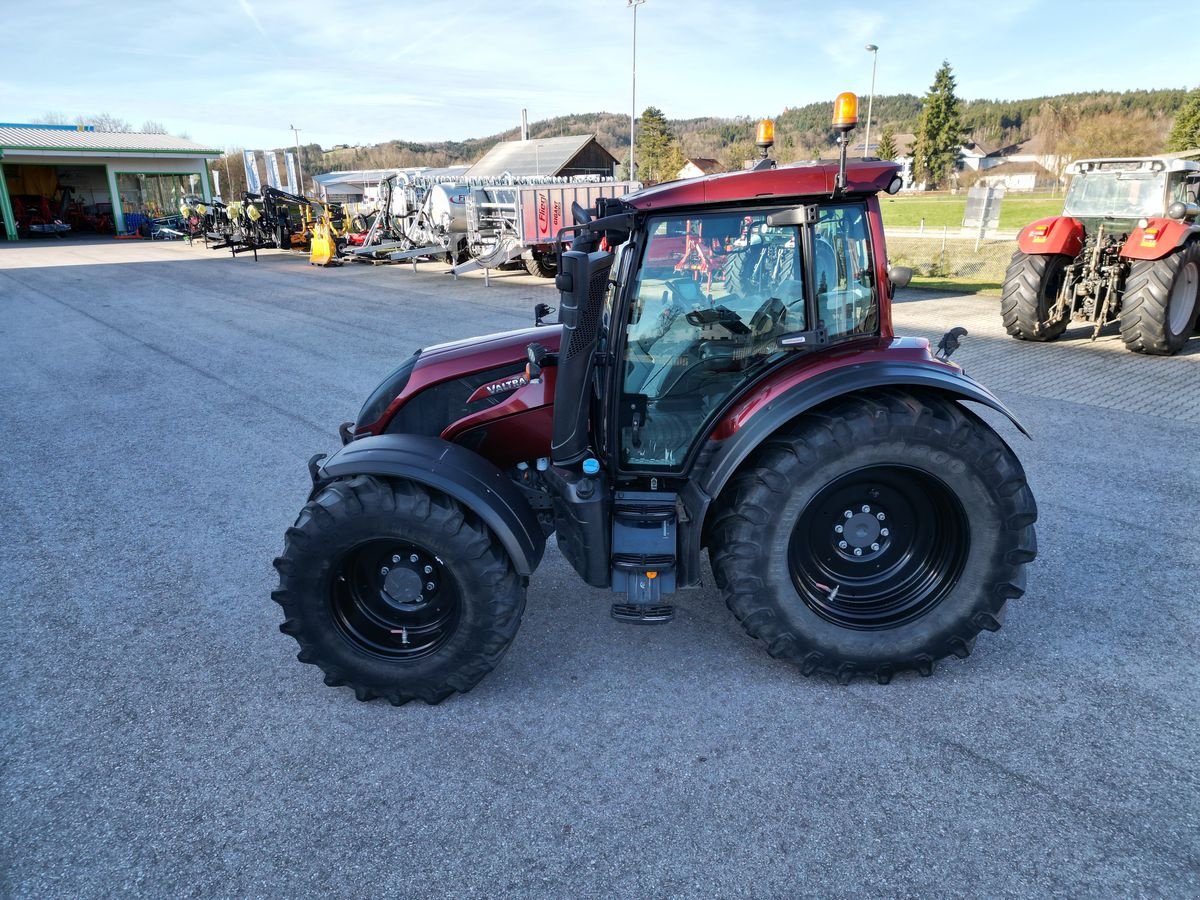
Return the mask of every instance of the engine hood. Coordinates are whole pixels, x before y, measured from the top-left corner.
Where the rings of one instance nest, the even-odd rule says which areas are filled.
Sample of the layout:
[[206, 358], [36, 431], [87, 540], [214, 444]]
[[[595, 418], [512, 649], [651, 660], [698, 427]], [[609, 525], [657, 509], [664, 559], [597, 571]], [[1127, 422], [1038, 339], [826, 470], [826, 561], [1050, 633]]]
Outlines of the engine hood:
[[[438, 434], [450, 422], [474, 409], [471, 399], [476, 390], [493, 381], [505, 382], [524, 370], [528, 344], [537, 343], [556, 353], [561, 340], [562, 327], [558, 325], [548, 325], [481, 336], [435, 345], [422, 349], [381, 382], [361, 410], [354, 428], [356, 435], [383, 433], [390, 428], [398, 412], [407, 408], [403, 422], [396, 422], [405, 432]], [[490, 396], [501, 399], [502, 391]], [[414, 397], [421, 401], [409, 406]]]
[[[519, 351], [518, 355], [524, 359], [527, 344], [539, 343], [556, 352], [561, 338], [562, 327], [555, 324], [478, 336], [430, 346], [421, 350], [422, 364], [428, 364], [436, 360], [440, 363], [447, 363], [451, 360], [464, 360], [467, 367], [458, 370], [463, 373], [491, 367], [508, 359], [514, 348]], [[474, 367], [471, 358], [478, 355], [486, 361]]]

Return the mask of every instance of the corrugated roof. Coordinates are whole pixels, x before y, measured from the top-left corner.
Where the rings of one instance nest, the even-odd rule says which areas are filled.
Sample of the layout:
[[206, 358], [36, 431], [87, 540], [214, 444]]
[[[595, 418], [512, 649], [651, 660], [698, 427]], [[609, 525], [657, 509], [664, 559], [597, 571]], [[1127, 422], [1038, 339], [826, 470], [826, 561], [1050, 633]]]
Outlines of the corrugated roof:
[[466, 177], [498, 177], [507, 172], [515, 176], [555, 176], [594, 139], [594, 135], [583, 135], [501, 142], [495, 146], [467, 171]]
[[0, 148], [10, 151], [33, 150], [50, 150], [131, 153], [129, 152], [164, 153], [213, 157], [222, 155], [222, 151], [206, 147], [190, 140], [164, 134], [148, 134], [132, 132], [106, 132], [78, 130], [53, 126], [15, 125], [0, 123]]

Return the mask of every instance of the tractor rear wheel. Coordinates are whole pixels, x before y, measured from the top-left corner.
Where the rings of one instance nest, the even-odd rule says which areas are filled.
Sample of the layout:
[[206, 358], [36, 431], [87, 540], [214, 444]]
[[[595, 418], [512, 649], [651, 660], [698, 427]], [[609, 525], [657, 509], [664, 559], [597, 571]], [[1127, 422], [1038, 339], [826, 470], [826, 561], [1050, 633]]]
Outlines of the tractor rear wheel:
[[1060, 336], [1068, 325], [1069, 315], [1052, 322], [1048, 320], [1063, 282], [1066, 268], [1073, 259], [1063, 254], [1029, 255], [1017, 249], [1006, 271], [1001, 298], [1002, 321], [1008, 334], [1020, 340], [1039, 341], [1051, 341]]
[[329, 484], [303, 508], [294, 527], [288, 529], [283, 554], [274, 561], [281, 580], [272, 597], [284, 608], [285, 620], [279, 628], [300, 644], [299, 660], [322, 668], [327, 686], [350, 686], [361, 701], [384, 697], [396, 706], [415, 698], [434, 705], [455, 691], [466, 692], [498, 664], [518, 630], [525, 603], [525, 590], [510, 561], [487, 528], [456, 501], [414, 483], [358, 476]]
[[771, 655], [798, 664], [804, 674], [830, 673], [844, 683], [859, 673], [886, 682], [903, 669], [931, 675], [935, 661], [948, 655], [969, 656], [979, 631], [999, 629], [1008, 600], [1024, 594], [1026, 564], [1036, 556], [1036, 505], [1017, 456], [984, 421], [948, 398], [893, 390], [852, 395], [805, 418], [767, 441], [722, 495], [709, 534], [709, 549], [716, 580], [733, 612], [750, 635], [764, 641]]
[[1120, 318], [1121, 336], [1127, 348], [1135, 352], [1157, 355], [1171, 355], [1182, 349], [1192, 333], [1200, 306], [1200, 241], [1193, 242], [1163, 258], [1151, 261], [1133, 260], [1125, 285]]

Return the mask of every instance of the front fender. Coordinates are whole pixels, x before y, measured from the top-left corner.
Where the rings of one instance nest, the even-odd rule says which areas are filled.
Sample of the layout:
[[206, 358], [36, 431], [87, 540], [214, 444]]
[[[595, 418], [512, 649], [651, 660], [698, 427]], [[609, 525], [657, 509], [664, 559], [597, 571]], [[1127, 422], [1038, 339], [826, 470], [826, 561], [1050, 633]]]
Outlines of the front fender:
[[1121, 251], [1122, 258], [1141, 260], [1154, 260], [1162, 258], [1174, 251], [1195, 235], [1200, 234], [1200, 225], [1164, 218], [1153, 218], [1148, 220], [1146, 227], [1136, 226], [1129, 236]]
[[721, 442], [679, 493], [688, 513], [687, 520], [680, 525], [680, 585], [695, 584], [700, 576], [700, 558], [705, 520], [711, 504], [750, 455], [770, 436], [805, 413], [827, 402], [852, 393], [882, 387], [903, 387], [946, 394], [955, 399], [978, 402], [1005, 415], [1024, 436], [1031, 436], [1010, 410], [986, 388], [959, 370], [931, 362], [888, 360], [846, 366], [831, 370], [801, 382], [759, 410], [734, 433]]
[[353, 441], [313, 468], [314, 494], [328, 481], [363, 474], [410, 480], [442, 492], [460, 502], [483, 520], [504, 546], [520, 576], [528, 576], [535, 570], [544, 553], [545, 540], [536, 516], [516, 485], [492, 463], [470, 450], [435, 437], [407, 434], [385, 434]]
[[1060, 216], [1041, 219], [1031, 223], [1021, 230], [1018, 237], [1018, 246], [1022, 253], [1029, 255], [1063, 254], [1073, 257], [1077, 256], [1082, 248], [1085, 233], [1083, 224], [1074, 218]]

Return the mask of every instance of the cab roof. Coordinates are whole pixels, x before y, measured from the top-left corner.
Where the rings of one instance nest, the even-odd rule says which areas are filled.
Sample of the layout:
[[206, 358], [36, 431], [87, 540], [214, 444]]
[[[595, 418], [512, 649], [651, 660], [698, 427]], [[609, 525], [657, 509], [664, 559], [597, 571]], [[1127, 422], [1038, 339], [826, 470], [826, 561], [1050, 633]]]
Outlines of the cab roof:
[[[794, 164], [767, 170], [725, 173], [665, 183], [630, 194], [623, 199], [632, 207], [645, 211], [713, 203], [806, 197], [827, 197], [832, 195], [838, 170], [837, 161]], [[847, 162], [847, 194], [877, 193], [885, 190], [899, 174], [900, 166], [892, 161], [861, 160]]]

